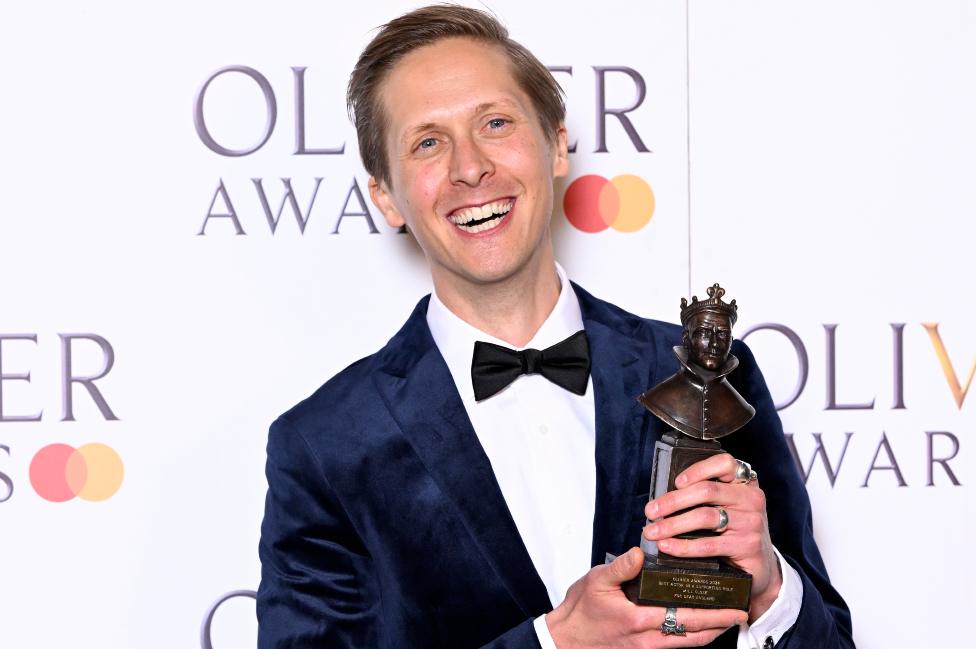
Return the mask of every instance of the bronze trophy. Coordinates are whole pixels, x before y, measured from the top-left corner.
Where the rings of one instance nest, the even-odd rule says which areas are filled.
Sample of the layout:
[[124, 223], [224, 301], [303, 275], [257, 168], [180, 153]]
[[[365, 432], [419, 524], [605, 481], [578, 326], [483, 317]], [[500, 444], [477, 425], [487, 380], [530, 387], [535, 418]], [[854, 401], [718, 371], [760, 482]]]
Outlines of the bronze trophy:
[[[738, 366], [738, 359], [729, 353], [732, 340], [731, 330], [737, 318], [736, 300], [726, 303], [721, 300], [726, 291], [716, 283], [707, 289], [708, 299], [681, 299], [682, 345], [673, 348], [681, 367], [678, 372], [642, 394], [638, 400], [655, 415], [671, 427], [655, 445], [650, 486], [650, 498], [654, 499], [675, 488], [674, 481], [677, 475], [696, 462], [723, 451], [717, 439], [732, 433], [750, 421], [756, 411], [724, 378]], [[641, 537], [641, 548], [645, 555], [644, 567], [638, 577], [625, 585], [624, 589], [630, 599], [640, 604], [674, 607], [748, 609], [752, 582], [750, 574], [716, 558], [687, 559], [670, 556], [660, 551], [656, 542]], [[711, 530], [699, 530], [682, 535], [678, 538], [698, 538], [719, 534]]]

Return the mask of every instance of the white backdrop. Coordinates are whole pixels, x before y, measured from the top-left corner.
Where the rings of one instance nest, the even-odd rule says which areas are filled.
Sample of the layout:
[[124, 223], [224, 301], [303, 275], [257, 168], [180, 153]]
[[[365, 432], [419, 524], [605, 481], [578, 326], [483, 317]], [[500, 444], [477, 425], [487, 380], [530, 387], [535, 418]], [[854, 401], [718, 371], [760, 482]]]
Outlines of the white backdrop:
[[[199, 647], [206, 612], [222, 595], [259, 584], [257, 545], [264, 493], [264, 447], [269, 421], [337, 371], [383, 344], [430, 286], [422, 257], [408, 237], [391, 231], [368, 200], [363, 172], [343, 103], [346, 78], [371, 29], [416, 3], [211, 2], [149, 8], [105, 2], [18, 4], [0, 18], [2, 165], [0, 169], [0, 558], [0, 648], [29, 649], [76, 646], [104, 649]], [[966, 636], [960, 625], [976, 608], [972, 548], [973, 397], [965, 398], [975, 360], [970, 274], [976, 193], [972, 180], [976, 147], [976, 10], [970, 2], [868, 1], [787, 2], [723, 0], [535, 4], [497, 0], [489, 6], [549, 66], [566, 89], [571, 140], [578, 143], [567, 184], [586, 174], [639, 176], [653, 189], [657, 205], [649, 224], [635, 232], [581, 233], [558, 210], [552, 221], [558, 256], [573, 278], [597, 294], [643, 315], [675, 321], [679, 298], [719, 280], [741, 304], [739, 336], [755, 325], [772, 324], [748, 336], [779, 402], [802, 390], [782, 415], [808, 479], [818, 539], [833, 579], [852, 607], [858, 647], [959, 646]], [[36, 453], [55, 444], [110, 446], [125, 465], [122, 486], [106, 500], [49, 502], [29, 475]], [[254, 646], [254, 600], [236, 596], [217, 608], [207, 641], [216, 649]], [[206, 132], [223, 148], [257, 150], [232, 158], [208, 148], [193, 120], [199, 99]], [[296, 87], [304, 83], [304, 150], [297, 146]], [[290, 179], [304, 231], [288, 202], [272, 232], [285, 191], [282, 179]], [[636, 138], [598, 108], [626, 109], [635, 103], [627, 116]], [[108, 466], [89, 459], [87, 485], [108, 475]], [[273, 96], [277, 120], [268, 134], [268, 96]], [[66, 422], [66, 391], [74, 400]]]

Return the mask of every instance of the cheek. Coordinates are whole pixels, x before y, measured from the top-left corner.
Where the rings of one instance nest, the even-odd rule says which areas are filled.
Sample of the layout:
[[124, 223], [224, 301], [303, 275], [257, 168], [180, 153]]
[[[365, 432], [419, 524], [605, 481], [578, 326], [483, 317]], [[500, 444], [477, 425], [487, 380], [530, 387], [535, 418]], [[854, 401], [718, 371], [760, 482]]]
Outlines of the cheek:
[[519, 138], [505, 140], [499, 143], [493, 154], [497, 165], [515, 172], [521, 176], [534, 177], [544, 175], [551, 164], [552, 160], [546, 147], [540, 142], [536, 142], [530, 139]]
[[408, 212], [414, 220], [432, 209], [436, 200], [438, 183], [434, 174], [429, 172], [425, 172], [402, 178], [403, 185], [407, 190], [404, 194], [404, 202]]
[[414, 183], [415, 191], [419, 201], [432, 201], [436, 196], [439, 183], [439, 175], [433, 170], [425, 170], [425, 172], [418, 175]]

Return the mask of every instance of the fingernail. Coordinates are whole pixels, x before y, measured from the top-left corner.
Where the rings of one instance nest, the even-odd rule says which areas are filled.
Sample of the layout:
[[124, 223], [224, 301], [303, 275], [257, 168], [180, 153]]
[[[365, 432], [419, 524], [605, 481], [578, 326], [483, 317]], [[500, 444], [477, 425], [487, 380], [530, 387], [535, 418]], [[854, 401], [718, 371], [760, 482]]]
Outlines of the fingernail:
[[656, 517], [659, 507], [655, 500], [648, 503], [645, 509], [645, 513], [649, 514], [648, 518], [652, 518]]
[[644, 530], [644, 537], [649, 540], [653, 540], [653, 536], [657, 533], [657, 525], [647, 525]]
[[686, 485], [688, 481], [688, 477], [683, 474], [677, 477], [674, 484], [678, 487], [682, 487]]

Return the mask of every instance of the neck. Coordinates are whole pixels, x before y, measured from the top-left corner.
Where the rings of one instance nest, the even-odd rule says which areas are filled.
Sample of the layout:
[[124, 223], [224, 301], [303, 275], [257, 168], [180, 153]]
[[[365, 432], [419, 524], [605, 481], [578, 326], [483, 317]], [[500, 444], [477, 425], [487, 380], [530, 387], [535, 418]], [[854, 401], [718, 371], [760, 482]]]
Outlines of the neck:
[[435, 273], [433, 279], [438, 298], [456, 315], [473, 326], [516, 347], [522, 347], [530, 341], [554, 308], [560, 292], [559, 280], [555, 268], [555, 264], [550, 248], [547, 254], [537, 255], [524, 267], [502, 280], [478, 283], [460, 281], [453, 277], [449, 279]]

